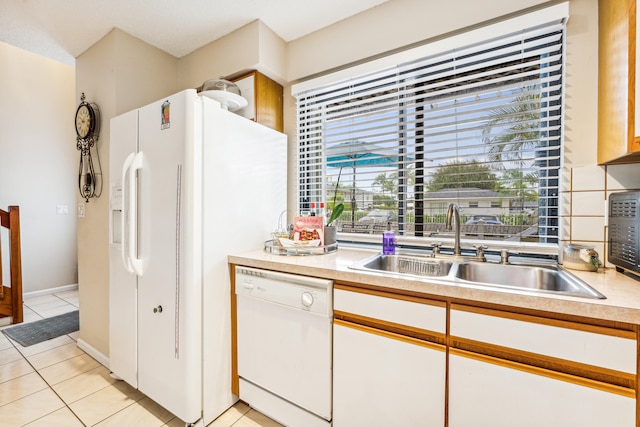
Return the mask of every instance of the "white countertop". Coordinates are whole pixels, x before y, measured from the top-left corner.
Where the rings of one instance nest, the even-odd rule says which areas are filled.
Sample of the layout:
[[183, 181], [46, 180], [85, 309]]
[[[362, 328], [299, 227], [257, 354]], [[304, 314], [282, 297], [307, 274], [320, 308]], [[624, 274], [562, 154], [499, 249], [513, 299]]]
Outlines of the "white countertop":
[[378, 252], [376, 249], [367, 249], [340, 247], [336, 252], [324, 255], [292, 256], [281, 256], [267, 253], [261, 249], [227, 256], [229, 263], [295, 274], [331, 279], [344, 282], [350, 282], [434, 298], [441, 297], [509, 306], [563, 314], [580, 316], [613, 321], [640, 324], [640, 282], [616, 272], [614, 269], [602, 269], [598, 272], [570, 271], [575, 275], [606, 296], [606, 299], [592, 299], [526, 291], [475, 287], [442, 281], [433, 278], [417, 279], [391, 275], [387, 273], [366, 272], [350, 269], [350, 265]]

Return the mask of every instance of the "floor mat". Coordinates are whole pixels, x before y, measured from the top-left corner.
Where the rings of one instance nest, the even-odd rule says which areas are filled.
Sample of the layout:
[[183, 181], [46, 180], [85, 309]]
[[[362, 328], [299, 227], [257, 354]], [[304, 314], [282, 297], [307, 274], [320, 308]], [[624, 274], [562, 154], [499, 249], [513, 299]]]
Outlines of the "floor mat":
[[1, 331], [10, 338], [16, 341], [25, 347], [29, 346], [54, 338], [74, 332], [79, 330], [79, 313], [78, 310], [33, 322], [21, 324]]

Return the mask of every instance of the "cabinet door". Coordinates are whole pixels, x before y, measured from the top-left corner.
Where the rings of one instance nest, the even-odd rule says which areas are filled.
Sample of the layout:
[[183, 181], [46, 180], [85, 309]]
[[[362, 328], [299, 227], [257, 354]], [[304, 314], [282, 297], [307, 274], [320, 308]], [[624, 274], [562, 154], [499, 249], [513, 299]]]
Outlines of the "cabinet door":
[[248, 106], [235, 112], [236, 113], [280, 132], [284, 132], [283, 99], [283, 88], [280, 84], [257, 71], [254, 71], [246, 75], [233, 79], [233, 82], [238, 85], [241, 91], [241, 95], [248, 101]]
[[639, 34], [637, 30], [637, 0], [599, 0], [598, 5], [599, 24], [598, 93], [598, 164], [639, 162], [640, 156], [640, 126], [638, 122], [640, 115], [640, 108], [636, 108], [640, 99], [640, 92], [637, 80], [638, 61], [640, 61], [640, 55], [636, 55], [636, 47]]
[[444, 426], [446, 352], [443, 346], [336, 320], [334, 326], [333, 427]]
[[631, 2], [629, 10], [630, 20], [631, 18], [630, 27], [634, 27], [635, 37], [635, 44], [632, 46], [635, 51], [631, 56], [635, 56], [635, 63], [630, 64], [630, 69], [633, 71], [635, 78], [631, 87], [633, 91], [631, 95], [635, 97], [634, 110], [634, 115], [632, 118], [634, 125], [633, 139], [630, 143], [629, 151], [635, 152], [640, 151], [640, 85], [638, 81], [638, 72], [640, 69], [640, 55], [637, 51], [637, 46], [640, 46], [640, 31], [638, 31], [640, 20], [640, 16], [638, 16], [638, 0], [632, 1]]
[[466, 342], [481, 343], [486, 346], [498, 346], [579, 364], [618, 371], [620, 375], [629, 374], [635, 376], [637, 364], [637, 344], [635, 332], [601, 327], [589, 326], [566, 321], [555, 321], [534, 316], [518, 315], [511, 315], [494, 310], [474, 308], [452, 303], [450, 315], [450, 335], [455, 347], [459, 341]]
[[635, 399], [628, 390], [553, 372], [452, 349], [449, 358], [449, 427], [566, 427], [570, 426], [591, 427], [613, 426], [620, 427], [635, 427]]

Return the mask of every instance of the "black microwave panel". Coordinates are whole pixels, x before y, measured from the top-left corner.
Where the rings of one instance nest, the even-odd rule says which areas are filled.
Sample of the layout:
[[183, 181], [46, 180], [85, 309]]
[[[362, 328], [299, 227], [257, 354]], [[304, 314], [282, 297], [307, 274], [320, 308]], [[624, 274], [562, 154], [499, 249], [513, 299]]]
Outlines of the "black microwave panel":
[[609, 203], [608, 250], [608, 258], [609, 262], [624, 269], [640, 272], [639, 247], [640, 249], [640, 192], [624, 192], [610, 194]]

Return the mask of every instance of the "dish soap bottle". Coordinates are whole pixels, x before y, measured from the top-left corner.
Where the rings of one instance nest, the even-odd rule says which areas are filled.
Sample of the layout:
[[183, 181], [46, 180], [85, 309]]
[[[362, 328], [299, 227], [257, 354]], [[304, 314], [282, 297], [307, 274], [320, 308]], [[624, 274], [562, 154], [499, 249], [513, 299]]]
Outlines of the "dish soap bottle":
[[387, 230], [383, 234], [383, 255], [391, 255], [395, 254], [395, 237], [394, 233], [391, 229], [391, 223], [390, 220], [387, 224]]

